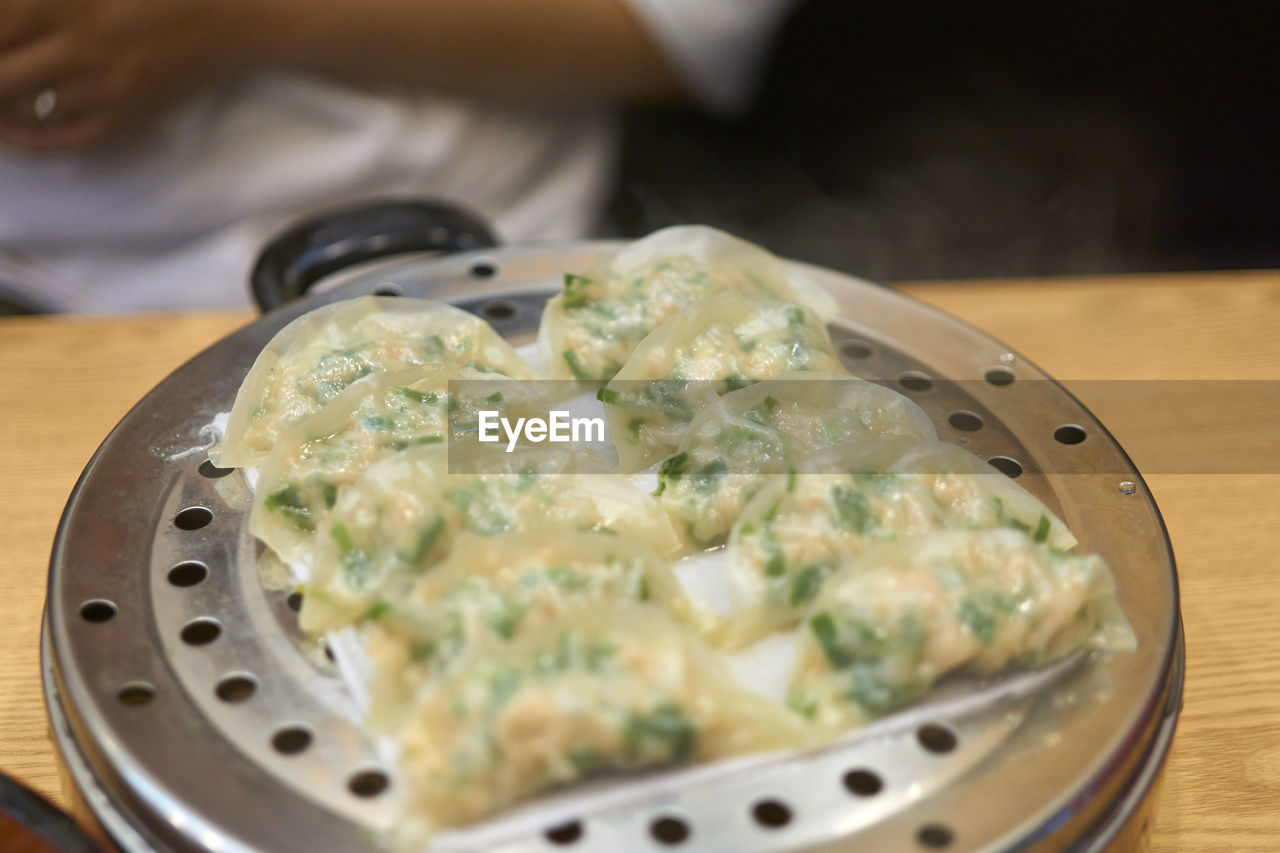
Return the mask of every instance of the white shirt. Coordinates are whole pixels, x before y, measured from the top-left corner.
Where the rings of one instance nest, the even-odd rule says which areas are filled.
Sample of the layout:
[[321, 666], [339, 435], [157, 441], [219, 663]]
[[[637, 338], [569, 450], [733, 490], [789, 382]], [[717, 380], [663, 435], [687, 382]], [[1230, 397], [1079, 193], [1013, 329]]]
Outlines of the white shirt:
[[[88, 152], [53, 155], [0, 150], [0, 294], [55, 311], [120, 312], [248, 306], [248, 274], [260, 248], [282, 229], [306, 215], [375, 198], [408, 197], [454, 201], [490, 219], [504, 242], [572, 238], [589, 234], [612, 183], [615, 133], [611, 114], [605, 109], [512, 108], [441, 96], [394, 98], [299, 75], [273, 74], [244, 78], [193, 100], [128, 142]], [[627, 0], [692, 93], [711, 109], [729, 113], [746, 104], [767, 41], [791, 0]]]

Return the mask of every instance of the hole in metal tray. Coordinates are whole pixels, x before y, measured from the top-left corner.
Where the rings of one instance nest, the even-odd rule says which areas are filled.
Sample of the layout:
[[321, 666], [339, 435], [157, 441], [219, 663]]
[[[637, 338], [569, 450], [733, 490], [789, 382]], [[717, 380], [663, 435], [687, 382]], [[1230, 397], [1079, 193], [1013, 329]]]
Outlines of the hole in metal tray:
[[357, 772], [348, 780], [348, 788], [356, 797], [367, 798], [376, 796], [384, 792], [389, 785], [389, 780], [386, 774], [380, 770], [372, 769]]
[[1023, 467], [1019, 461], [1007, 456], [995, 456], [988, 459], [988, 463], [1002, 473], [1011, 478], [1018, 478], [1023, 472]]
[[682, 844], [690, 837], [691, 831], [686, 821], [680, 818], [669, 816], [664, 816], [656, 819], [650, 824], [650, 834], [656, 842], [670, 846]]
[[236, 469], [230, 468], [221, 468], [216, 466], [209, 460], [205, 460], [199, 467], [199, 473], [204, 477], [210, 479], [215, 479], [224, 477], [230, 475]]
[[114, 618], [117, 613], [117, 608], [111, 601], [96, 599], [85, 602], [80, 608], [80, 616], [86, 621], [92, 623], [101, 623], [109, 621]]
[[1014, 382], [1016, 377], [1012, 370], [1006, 367], [996, 367], [986, 371], [984, 375], [987, 382], [991, 385], [1001, 387], [1010, 385]]
[[181, 632], [181, 638], [186, 644], [196, 646], [206, 645], [217, 639], [221, 633], [221, 624], [216, 620], [211, 618], [203, 617], [191, 621], [184, 626]]
[[840, 353], [845, 359], [852, 360], [862, 360], [870, 358], [873, 353], [872, 347], [868, 344], [859, 340], [849, 340], [840, 345]]
[[1055, 430], [1054, 435], [1055, 440], [1060, 443], [1066, 445], [1075, 445], [1084, 442], [1088, 435], [1083, 428], [1077, 425], [1072, 424], [1068, 424], [1059, 427]]
[[934, 723], [922, 725], [917, 731], [917, 739], [922, 747], [927, 751], [936, 754], [944, 754], [953, 751], [957, 745], [957, 739], [954, 733], [947, 727]]
[[933, 386], [933, 380], [926, 374], [919, 371], [908, 371], [903, 373], [899, 376], [898, 381], [902, 388], [908, 391], [917, 392], [924, 392], [930, 390]]
[[237, 703], [245, 701], [252, 697], [256, 690], [258, 684], [250, 673], [235, 673], [224, 677], [217, 683], [214, 694], [221, 700], [228, 703]]
[[480, 309], [480, 313], [486, 320], [500, 325], [514, 318], [519, 313], [519, 306], [514, 301], [507, 299], [495, 299], [484, 303]]
[[208, 575], [208, 568], [203, 563], [196, 561], [184, 561], [171, 568], [167, 576], [169, 583], [177, 587], [190, 587], [198, 584], [205, 580]]
[[846, 772], [842, 779], [845, 789], [856, 796], [865, 797], [873, 796], [881, 791], [883, 787], [883, 783], [879, 775], [867, 769], [855, 769]]
[[583, 836], [582, 824], [578, 821], [572, 821], [547, 829], [544, 835], [550, 843], [560, 846], [566, 846], [577, 843]]
[[204, 527], [212, 521], [213, 515], [211, 511], [204, 507], [196, 506], [184, 509], [177, 514], [174, 519], [175, 526], [182, 530], [196, 530]]
[[981, 417], [973, 412], [963, 411], [957, 411], [950, 414], [948, 418], [948, 423], [955, 429], [964, 432], [975, 432], [981, 429], [983, 425], [983, 421]]
[[769, 829], [779, 829], [790, 823], [792, 818], [792, 812], [789, 806], [785, 803], [775, 799], [767, 799], [756, 803], [752, 810], [752, 815], [757, 824]]
[[948, 828], [940, 824], [929, 824], [920, 828], [917, 833], [917, 840], [922, 846], [932, 849], [942, 849], [950, 846], [954, 838], [952, 831]]
[[295, 725], [282, 728], [276, 731], [272, 737], [272, 747], [279, 753], [286, 755], [294, 755], [302, 752], [309, 748], [313, 741], [313, 736], [310, 730], [302, 726]]
[[141, 706], [149, 703], [155, 697], [155, 690], [153, 686], [144, 682], [132, 682], [123, 686], [118, 694], [119, 700], [124, 704], [130, 706]]
[[469, 271], [472, 276], [478, 278], [492, 278], [497, 274], [498, 270], [497, 262], [490, 259], [479, 259], [472, 263]]

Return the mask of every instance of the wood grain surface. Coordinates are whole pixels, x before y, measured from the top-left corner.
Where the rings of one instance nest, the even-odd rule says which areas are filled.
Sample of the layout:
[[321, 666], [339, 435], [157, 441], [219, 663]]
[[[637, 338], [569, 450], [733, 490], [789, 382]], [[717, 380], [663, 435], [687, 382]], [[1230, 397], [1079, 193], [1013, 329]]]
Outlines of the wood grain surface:
[[[1273, 455], [1251, 465], [1238, 460], [1276, 453], [1280, 409], [1274, 396], [1237, 400], [1230, 417], [1186, 397], [1179, 384], [1150, 384], [1149, 399], [1135, 401], [1094, 380], [1144, 379], [1207, 380], [1280, 380], [1280, 273], [1268, 272], [909, 284], [899, 289], [959, 316], [999, 338], [1074, 389], [1140, 463], [1211, 448], [1228, 471], [1278, 472], [1280, 463]], [[1187, 474], [1167, 464], [1147, 479], [1168, 524], [1179, 566], [1188, 659], [1184, 708], [1153, 826], [1152, 847], [1158, 851], [1279, 851], [1280, 847], [1280, 570], [1280, 514], [1274, 506], [1280, 478], [1273, 473]], [[251, 318], [247, 312], [122, 318], [0, 318], [0, 528], [6, 533], [0, 566], [0, 769], [64, 804], [41, 697], [37, 641], [49, 553], [63, 503], [95, 447], [135, 401], [184, 360]], [[1229, 390], [1256, 386], [1220, 384]]]

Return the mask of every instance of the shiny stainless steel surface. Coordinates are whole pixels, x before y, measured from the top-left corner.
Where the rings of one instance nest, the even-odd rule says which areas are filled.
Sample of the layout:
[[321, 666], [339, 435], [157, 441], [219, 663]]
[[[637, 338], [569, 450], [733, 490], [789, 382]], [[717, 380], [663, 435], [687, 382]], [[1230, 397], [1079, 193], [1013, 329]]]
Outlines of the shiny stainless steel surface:
[[[382, 290], [447, 299], [477, 312], [517, 344], [532, 340], [542, 304], [566, 269], [585, 267], [604, 243], [505, 248], [478, 255], [386, 262], [334, 278], [322, 293], [277, 311], [217, 344], [175, 372], [130, 412], [91, 461], [68, 504], [52, 558], [46, 635], [46, 689], [60, 746], [95, 810], [128, 850], [290, 851], [376, 849], [395, 812], [396, 781], [353, 722], [353, 709], [323, 652], [304, 643], [283, 590], [263, 581], [246, 520], [251, 498], [241, 474], [203, 470], [213, 414], [227, 410], [258, 350], [290, 319], [326, 301]], [[580, 837], [571, 846], [539, 833], [501, 840], [500, 850], [655, 850], [668, 846], [653, 836], [655, 821], [674, 817], [689, 834], [682, 847], [702, 850], [857, 849], [1059, 849], [1074, 842], [1093, 850], [1134, 813], [1163, 757], [1180, 695], [1177, 593], [1172, 556], [1156, 506], [1121, 449], [1069, 394], [1025, 361], [975, 329], [887, 290], [829, 271], [805, 268], [837, 297], [843, 312], [831, 333], [854, 373], [893, 384], [908, 370], [932, 378], [930, 386], [906, 391], [933, 417], [941, 436], [985, 456], [1017, 459], [1024, 484], [1060, 513], [1087, 549], [1104, 554], [1116, 573], [1120, 600], [1139, 638], [1139, 651], [986, 685], [954, 681], [927, 705], [885, 721], [837, 748], [785, 762], [761, 760], [730, 774], [715, 766], [689, 771], [696, 783], [680, 796], [645, 797], [596, 814], [563, 813], [555, 822], [577, 820]], [[370, 770], [388, 772], [392, 783], [382, 795], [360, 796], [352, 781]], [[776, 828], [755, 815], [763, 801], [783, 806], [790, 820]], [[954, 428], [948, 418], [958, 410], [978, 414], [984, 425], [973, 432]], [[1084, 427], [1085, 441], [1063, 445], [1053, 432], [1064, 423]], [[115, 613], [103, 622], [84, 618], [82, 606], [109, 601]], [[984, 377], [993, 368], [1011, 372], [1013, 383], [996, 386]], [[1049, 685], [1026, 696], [1039, 679]]]

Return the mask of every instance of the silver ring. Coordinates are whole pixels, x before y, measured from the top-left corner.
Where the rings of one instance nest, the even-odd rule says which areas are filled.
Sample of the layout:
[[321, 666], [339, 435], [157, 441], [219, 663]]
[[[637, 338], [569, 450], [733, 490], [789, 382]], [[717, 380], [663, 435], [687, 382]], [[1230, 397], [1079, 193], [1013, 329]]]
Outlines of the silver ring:
[[35, 97], [33, 103], [33, 111], [37, 120], [42, 123], [46, 123], [53, 117], [58, 105], [58, 94], [55, 88], [47, 88], [40, 91]]

